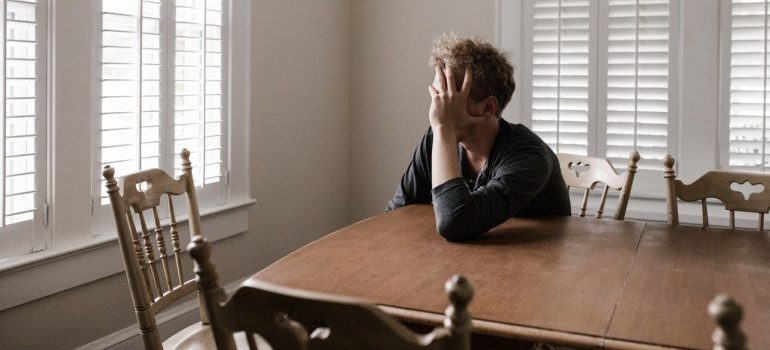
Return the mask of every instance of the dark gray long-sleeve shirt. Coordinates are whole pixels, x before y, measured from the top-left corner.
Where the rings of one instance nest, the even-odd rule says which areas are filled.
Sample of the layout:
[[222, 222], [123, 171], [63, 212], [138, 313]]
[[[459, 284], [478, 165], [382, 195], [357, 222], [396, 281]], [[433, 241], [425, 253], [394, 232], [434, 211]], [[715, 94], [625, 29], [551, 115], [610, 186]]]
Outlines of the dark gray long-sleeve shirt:
[[561, 174], [557, 157], [543, 140], [523, 125], [510, 123], [499, 118], [499, 130], [485, 166], [475, 179], [467, 170], [465, 154], [459, 146], [460, 160], [463, 177], [453, 178], [431, 190], [431, 165], [432, 129], [426, 132], [411, 161], [392, 200], [388, 203], [387, 210], [391, 210], [410, 204], [433, 204], [435, 213], [438, 232], [447, 240], [456, 241], [468, 239], [483, 233], [514, 216], [570, 215], [571, 209], [568, 190]]

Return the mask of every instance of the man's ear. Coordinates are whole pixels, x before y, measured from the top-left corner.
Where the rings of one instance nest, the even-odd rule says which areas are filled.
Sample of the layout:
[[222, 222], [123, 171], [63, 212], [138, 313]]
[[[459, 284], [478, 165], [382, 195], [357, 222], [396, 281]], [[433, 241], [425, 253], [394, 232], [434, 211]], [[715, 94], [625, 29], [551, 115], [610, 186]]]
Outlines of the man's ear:
[[486, 116], [497, 117], [499, 108], [499, 104], [497, 99], [495, 96], [491, 95], [485, 99], [484, 102], [484, 110], [483, 114]]

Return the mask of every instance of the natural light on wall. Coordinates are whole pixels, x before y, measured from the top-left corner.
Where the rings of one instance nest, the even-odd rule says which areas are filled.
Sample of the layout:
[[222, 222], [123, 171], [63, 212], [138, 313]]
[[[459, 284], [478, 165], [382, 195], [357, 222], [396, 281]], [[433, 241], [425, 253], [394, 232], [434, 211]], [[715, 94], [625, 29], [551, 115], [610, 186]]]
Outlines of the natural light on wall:
[[764, 0], [732, 0], [731, 5], [731, 21], [729, 58], [730, 62], [729, 91], [730, 95], [729, 122], [729, 166], [734, 169], [756, 170], [765, 171], [770, 167], [768, 140], [768, 117], [770, 117], [767, 103], [768, 93], [768, 45], [768, 2]]
[[[109, 165], [116, 169], [116, 175], [120, 176], [143, 169], [156, 167], [181, 174], [181, 164], [178, 155], [182, 148], [190, 149], [196, 185], [201, 185], [219, 182], [223, 174], [222, 165], [223, 79], [222, 35], [223, 5], [222, 0], [179, 0], [175, 1], [155, 0], [103, 0], [102, 45], [101, 166]], [[106, 192], [101, 185], [101, 204], [107, 204]]]

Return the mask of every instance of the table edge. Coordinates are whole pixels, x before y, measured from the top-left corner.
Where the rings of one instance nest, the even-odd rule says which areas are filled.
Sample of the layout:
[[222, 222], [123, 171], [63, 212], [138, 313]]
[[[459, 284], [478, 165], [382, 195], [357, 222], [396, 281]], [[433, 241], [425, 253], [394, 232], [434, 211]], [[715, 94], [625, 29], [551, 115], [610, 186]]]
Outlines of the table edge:
[[[591, 336], [526, 326], [514, 325], [475, 319], [472, 320], [473, 331], [480, 333], [508, 338], [512, 338], [530, 341], [550, 343], [557, 343], [570, 346], [587, 347], [594, 348], [603, 346], [603, 338], [598, 336]], [[401, 320], [430, 325], [439, 325], [443, 323], [444, 315], [433, 313], [384, 305], [377, 306], [388, 314]]]

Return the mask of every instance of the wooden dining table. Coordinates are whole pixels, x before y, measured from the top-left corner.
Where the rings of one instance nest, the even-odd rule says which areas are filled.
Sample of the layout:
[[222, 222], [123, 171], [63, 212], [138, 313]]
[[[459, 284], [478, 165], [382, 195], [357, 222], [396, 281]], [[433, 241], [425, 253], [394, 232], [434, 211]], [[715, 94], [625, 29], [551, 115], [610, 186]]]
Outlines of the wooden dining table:
[[362, 298], [377, 304], [389, 313], [405, 321], [429, 325], [440, 325], [448, 301], [443, 290], [444, 282], [454, 274], [465, 275], [476, 290], [470, 308], [473, 318], [474, 332], [501, 337], [582, 347], [616, 349], [712, 349], [711, 335], [716, 326], [706, 311], [709, 303], [718, 293], [726, 293], [744, 307], [742, 326], [751, 349], [770, 349], [770, 235], [765, 232], [684, 226], [673, 227], [667, 224], [571, 217], [512, 218], [476, 239], [461, 243], [447, 242], [436, 233], [433, 210], [429, 205], [411, 205], [364, 220], [327, 235], [288, 255], [256, 274], [251, 278], [289, 287]]

